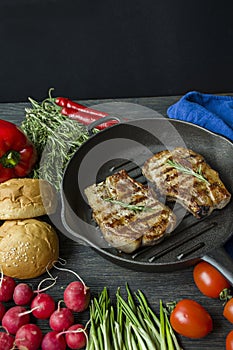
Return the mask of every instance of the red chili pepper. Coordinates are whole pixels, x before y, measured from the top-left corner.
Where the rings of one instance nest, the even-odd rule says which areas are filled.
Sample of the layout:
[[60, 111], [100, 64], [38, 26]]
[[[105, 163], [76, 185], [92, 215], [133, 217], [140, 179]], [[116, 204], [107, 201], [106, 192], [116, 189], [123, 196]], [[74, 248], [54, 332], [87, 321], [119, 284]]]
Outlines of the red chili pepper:
[[[81, 123], [81, 124], [88, 125], [97, 120], [101, 120], [102, 117], [84, 112], [85, 111], [81, 111], [66, 107], [63, 107], [61, 111], [62, 114], [68, 117]], [[98, 125], [99, 126], [96, 126], [97, 129], [102, 130], [110, 126], [114, 125], [118, 123], [118, 121], [113, 119], [113, 120], [108, 121]]]
[[[109, 115], [108, 113], [96, 110], [80, 104], [69, 99], [70, 98], [60, 97], [55, 98], [55, 102], [58, 106], [62, 107], [61, 112], [64, 115], [81, 123], [85, 125], [88, 125], [93, 122]], [[114, 125], [118, 123], [116, 120], [111, 120], [106, 122], [105, 122], [96, 126], [96, 129], [102, 130], [110, 126]]]
[[24, 133], [14, 124], [10, 122], [4, 120], [0, 120], [0, 182], [3, 182], [12, 178], [23, 177], [29, 174], [35, 164], [37, 157], [36, 150], [34, 146], [28, 139]]
[[70, 109], [72, 109], [92, 115], [98, 117], [102, 117], [109, 116], [109, 114], [108, 113], [96, 110], [80, 104], [71, 100], [67, 98], [62, 97], [58, 97], [55, 99], [55, 103], [60, 106], [62, 107], [66, 107]]

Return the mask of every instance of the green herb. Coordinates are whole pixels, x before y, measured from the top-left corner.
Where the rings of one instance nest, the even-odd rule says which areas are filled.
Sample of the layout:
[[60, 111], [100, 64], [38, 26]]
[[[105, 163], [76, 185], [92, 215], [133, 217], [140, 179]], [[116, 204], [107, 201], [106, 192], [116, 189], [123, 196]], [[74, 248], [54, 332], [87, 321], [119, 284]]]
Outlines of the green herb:
[[61, 108], [56, 105], [51, 95], [51, 88], [49, 91], [49, 97], [40, 103], [37, 102], [31, 98], [28, 98], [32, 106], [31, 108], [25, 108], [26, 115], [21, 125], [21, 128], [36, 147], [39, 161], [32, 175], [35, 178], [41, 178], [51, 182], [59, 191], [64, 170], [67, 163], [82, 143], [86, 141], [89, 137], [86, 127], [81, 125], [76, 121], [70, 119], [60, 113]]
[[135, 212], [149, 211], [153, 211], [154, 209], [150, 207], [147, 207], [143, 205], [136, 205], [128, 203], [126, 203], [122, 201], [116, 200], [112, 198], [105, 198], [104, 200], [108, 202], [111, 202], [112, 204], [116, 204], [121, 206], [127, 209], [131, 210]]
[[203, 176], [201, 168], [201, 166], [200, 165], [196, 172], [192, 169], [183, 165], [178, 162], [173, 161], [169, 159], [168, 161], [167, 159], [167, 163], [179, 171], [185, 173], [185, 174], [195, 176], [195, 177], [209, 185], [210, 184], [207, 179]]
[[90, 308], [90, 325], [89, 336], [86, 350], [98, 349], [102, 350], [182, 350], [178, 342], [175, 334], [170, 324], [166, 310], [160, 300], [160, 306], [159, 316], [158, 318], [149, 305], [144, 295], [139, 289], [134, 298], [128, 286], [126, 286], [127, 296], [126, 300], [121, 296], [120, 288], [116, 293], [116, 309], [112, 303], [106, 287], [103, 290], [99, 296], [93, 299]]

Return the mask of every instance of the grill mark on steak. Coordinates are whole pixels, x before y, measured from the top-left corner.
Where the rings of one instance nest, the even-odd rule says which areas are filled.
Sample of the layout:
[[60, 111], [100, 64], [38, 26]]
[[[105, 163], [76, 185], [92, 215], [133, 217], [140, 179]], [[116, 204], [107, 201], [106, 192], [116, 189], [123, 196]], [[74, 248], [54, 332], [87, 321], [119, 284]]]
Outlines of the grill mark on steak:
[[[86, 188], [84, 192], [92, 209], [92, 213], [93, 217], [99, 226], [106, 241], [114, 247], [126, 253], [130, 253], [142, 246], [154, 245], [162, 240], [166, 235], [173, 231], [176, 223], [176, 218], [171, 209], [166, 206], [158, 200], [154, 192], [146, 186], [138, 182], [130, 177], [124, 169], [106, 178], [106, 179], [98, 184], [94, 184]], [[150, 210], [136, 211], [122, 207], [123, 206], [105, 200], [111, 198], [132, 205], [137, 205], [144, 206]]]
[[[215, 209], [221, 209], [228, 204], [231, 198], [231, 195], [225, 187], [220, 178], [218, 173], [207, 164], [203, 156], [191, 150], [179, 147], [171, 151], [167, 150], [162, 151], [154, 155], [143, 164], [142, 171], [143, 175], [151, 182], [155, 184], [157, 188], [162, 194], [166, 196], [168, 201], [177, 201], [197, 218], [200, 218], [209, 214]], [[168, 160], [172, 160], [197, 172], [201, 166], [203, 176], [209, 182], [207, 183], [199, 179], [192, 175], [188, 175], [174, 168], [174, 167], [167, 163]]]

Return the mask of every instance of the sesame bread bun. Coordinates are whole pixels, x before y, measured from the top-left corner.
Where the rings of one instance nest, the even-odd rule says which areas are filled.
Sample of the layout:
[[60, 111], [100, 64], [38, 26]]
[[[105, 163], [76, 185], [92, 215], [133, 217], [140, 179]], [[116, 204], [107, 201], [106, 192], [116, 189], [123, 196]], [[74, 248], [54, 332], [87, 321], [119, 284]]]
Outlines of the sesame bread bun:
[[14, 178], [0, 184], [0, 220], [13, 220], [31, 218], [41, 216], [47, 214], [52, 214], [56, 210], [57, 200], [56, 193], [52, 185], [46, 181], [41, 179], [21, 178]]
[[53, 227], [45, 222], [34, 219], [25, 219], [27, 220], [6, 221], [0, 228], [0, 265], [4, 274], [11, 277], [21, 279], [27, 279], [39, 276], [52, 267], [52, 263], [58, 259], [59, 253], [59, 243], [57, 234]]

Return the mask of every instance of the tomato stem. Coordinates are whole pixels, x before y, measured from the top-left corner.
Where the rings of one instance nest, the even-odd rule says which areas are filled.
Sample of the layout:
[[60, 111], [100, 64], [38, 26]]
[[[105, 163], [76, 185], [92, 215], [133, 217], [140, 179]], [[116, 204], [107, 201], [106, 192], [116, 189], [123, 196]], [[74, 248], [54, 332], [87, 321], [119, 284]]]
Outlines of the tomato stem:
[[219, 299], [225, 302], [225, 303], [232, 298], [232, 294], [230, 289], [226, 288], [225, 288], [220, 292], [219, 297]]
[[170, 315], [176, 306], [177, 302], [175, 301], [170, 301], [172, 302], [167, 302], [166, 305], [166, 309], [168, 314]]

